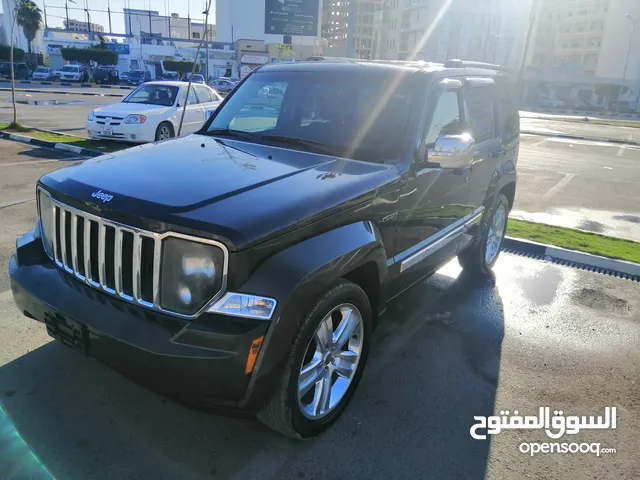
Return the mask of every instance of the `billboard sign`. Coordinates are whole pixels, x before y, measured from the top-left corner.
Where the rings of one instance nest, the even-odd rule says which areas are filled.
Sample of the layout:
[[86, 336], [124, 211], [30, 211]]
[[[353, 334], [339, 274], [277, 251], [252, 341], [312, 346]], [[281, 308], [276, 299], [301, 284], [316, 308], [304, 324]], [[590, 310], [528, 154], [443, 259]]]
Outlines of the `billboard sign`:
[[265, 0], [265, 34], [304, 36], [318, 36], [318, 29], [319, 0]]

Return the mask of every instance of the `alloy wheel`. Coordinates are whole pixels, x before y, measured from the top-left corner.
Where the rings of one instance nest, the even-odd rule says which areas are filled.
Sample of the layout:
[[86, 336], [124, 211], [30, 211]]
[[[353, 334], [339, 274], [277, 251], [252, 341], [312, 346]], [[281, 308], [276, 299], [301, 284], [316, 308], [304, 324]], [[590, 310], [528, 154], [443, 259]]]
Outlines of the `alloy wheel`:
[[485, 263], [490, 266], [498, 254], [505, 232], [507, 213], [504, 205], [500, 204], [494, 213], [487, 237], [487, 243], [485, 253]]
[[298, 404], [303, 415], [312, 420], [322, 419], [332, 412], [343, 398], [352, 382], [360, 362], [364, 337], [362, 314], [354, 305], [345, 303], [337, 306], [322, 319], [307, 348], [299, 374], [297, 388]]

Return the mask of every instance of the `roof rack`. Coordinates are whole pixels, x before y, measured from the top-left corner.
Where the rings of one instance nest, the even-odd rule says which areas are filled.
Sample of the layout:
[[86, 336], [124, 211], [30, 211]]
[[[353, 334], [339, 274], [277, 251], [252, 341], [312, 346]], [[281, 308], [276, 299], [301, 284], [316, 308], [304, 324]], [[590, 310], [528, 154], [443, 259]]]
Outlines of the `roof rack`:
[[444, 64], [444, 68], [481, 68], [494, 70], [498, 71], [502, 71], [505, 69], [501, 65], [493, 64], [485, 62], [471, 61], [465, 61], [458, 59], [453, 59], [451, 60], [447, 60]]

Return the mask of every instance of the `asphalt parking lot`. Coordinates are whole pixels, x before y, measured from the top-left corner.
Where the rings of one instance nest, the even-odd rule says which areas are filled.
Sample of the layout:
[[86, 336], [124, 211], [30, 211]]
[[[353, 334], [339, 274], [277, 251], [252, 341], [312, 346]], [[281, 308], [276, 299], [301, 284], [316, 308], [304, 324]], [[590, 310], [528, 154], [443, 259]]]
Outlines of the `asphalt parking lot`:
[[[254, 421], [224, 418], [183, 408], [125, 379], [103, 365], [49, 339], [43, 325], [20, 315], [8, 292], [7, 263], [17, 235], [32, 227], [35, 221], [34, 184], [40, 174], [78, 160], [53, 152], [0, 140], [0, 313], [0, 403], [9, 423], [0, 429], [16, 429], [21, 447], [35, 455], [27, 467], [15, 449], [0, 447], [0, 479], [37, 478], [33, 469], [46, 469], [57, 478], [109, 479], [114, 478], [212, 478], [235, 479], [365, 478], [478, 479], [640, 479], [640, 350], [640, 284], [511, 254], [502, 254], [491, 282], [478, 283], [461, 274], [455, 262], [393, 303], [375, 337], [371, 360], [354, 400], [336, 427], [316, 440], [299, 443], [284, 440]], [[566, 415], [603, 415], [605, 407], [617, 407], [617, 429], [585, 430], [560, 441], [601, 443], [602, 448], [616, 448], [616, 454], [526, 454], [519, 451], [521, 442], [551, 442], [542, 431], [508, 431], [476, 441], [469, 434], [475, 416], [497, 414], [504, 409], [533, 415], [543, 406], [563, 410]]]

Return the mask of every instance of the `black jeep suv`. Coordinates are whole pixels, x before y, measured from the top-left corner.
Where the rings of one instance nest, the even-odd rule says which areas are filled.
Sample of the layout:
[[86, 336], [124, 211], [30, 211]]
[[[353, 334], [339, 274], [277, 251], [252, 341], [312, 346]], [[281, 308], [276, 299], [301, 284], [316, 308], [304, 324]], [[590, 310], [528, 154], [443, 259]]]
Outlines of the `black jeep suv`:
[[11, 285], [16, 303], [26, 316], [45, 323], [50, 336], [96, 357], [136, 381], [188, 405], [255, 412], [261, 420], [283, 434], [296, 438], [314, 436], [327, 428], [343, 413], [363, 374], [374, 327], [389, 301], [457, 255], [463, 268], [482, 276], [490, 271], [500, 251], [514, 198], [520, 126], [512, 82], [499, 68], [455, 62], [445, 64], [350, 61], [318, 61], [263, 66], [250, 74], [218, 108], [200, 131], [186, 137], [132, 148], [49, 173], [37, 183], [38, 220], [34, 229], [20, 237], [10, 265]]

